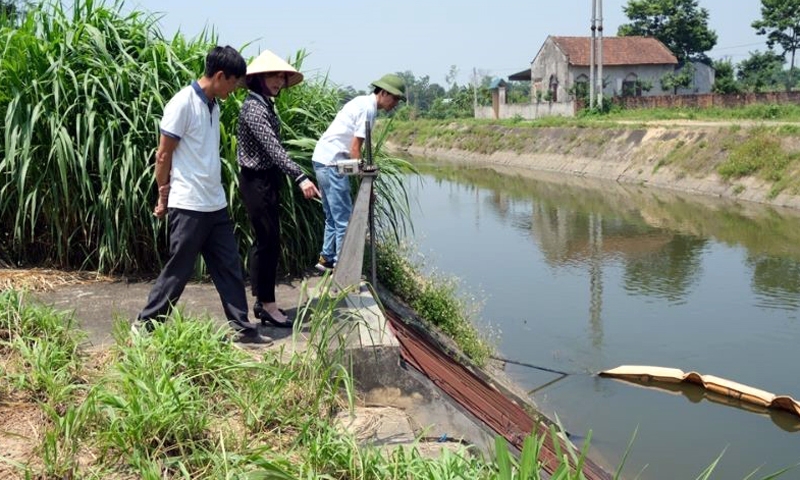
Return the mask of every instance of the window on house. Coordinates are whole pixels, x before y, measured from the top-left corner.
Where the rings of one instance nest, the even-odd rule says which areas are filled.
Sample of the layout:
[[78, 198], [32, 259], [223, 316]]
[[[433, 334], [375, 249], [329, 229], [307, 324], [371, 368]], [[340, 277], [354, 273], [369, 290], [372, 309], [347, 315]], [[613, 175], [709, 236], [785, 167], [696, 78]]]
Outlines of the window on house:
[[575, 83], [575, 94], [576, 98], [587, 98], [589, 94], [589, 80], [587, 75], [581, 74], [576, 78]]
[[548, 100], [552, 102], [557, 102], [558, 80], [555, 75], [551, 75], [549, 85], [549, 91], [548, 89], [549, 96]]
[[629, 73], [624, 79], [622, 85], [622, 96], [642, 96], [642, 87], [637, 75], [633, 73]]

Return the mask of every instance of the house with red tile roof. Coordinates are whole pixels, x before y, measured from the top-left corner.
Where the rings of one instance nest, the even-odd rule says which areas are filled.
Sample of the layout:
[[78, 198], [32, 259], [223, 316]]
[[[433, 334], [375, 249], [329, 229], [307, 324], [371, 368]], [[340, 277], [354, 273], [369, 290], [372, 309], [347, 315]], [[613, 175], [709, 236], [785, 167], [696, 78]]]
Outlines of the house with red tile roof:
[[[608, 96], [645, 96], [673, 94], [662, 89], [661, 80], [666, 74], [675, 73], [679, 65], [677, 59], [663, 43], [652, 37], [629, 36], [625, 37], [606, 37], [602, 38], [603, 93]], [[531, 82], [531, 98], [556, 102], [566, 102], [574, 100], [576, 89], [588, 89], [590, 73], [590, 37], [549, 36], [531, 63], [530, 69], [511, 75], [508, 80], [527, 80]], [[713, 69], [701, 64], [695, 64], [695, 80], [690, 88], [681, 90], [677, 93], [709, 93], [713, 84]]]

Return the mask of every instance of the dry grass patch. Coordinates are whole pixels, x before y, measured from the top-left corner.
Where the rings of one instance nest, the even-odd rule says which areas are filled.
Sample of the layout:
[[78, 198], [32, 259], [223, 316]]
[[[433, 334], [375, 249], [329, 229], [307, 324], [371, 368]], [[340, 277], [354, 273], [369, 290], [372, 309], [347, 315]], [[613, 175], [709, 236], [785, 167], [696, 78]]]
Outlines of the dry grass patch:
[[105, 276], [95, 272], [81, 272], [77, 271], [73, 272], [49, 269], [10, 269], [4, 268], [0, 270], [0, 290], [8, 290], [13, 289], [23, 291], [31, 291], [40, 292], [51, 291], [58, 287], [70, 285], [75, 285], [86, 284], [101, 281], [114, 281], [112, 277]]
[[14, 464], [31, 464], [42, 463], [37, 451], [45, 431], [51, 425], [46, 415], [36, 403], [15, 397], [9, 398], [3, 398], [0, 402], [0, 450], [0, 478], [6, 479], [17, 478], [22, 478], [20, 471]]

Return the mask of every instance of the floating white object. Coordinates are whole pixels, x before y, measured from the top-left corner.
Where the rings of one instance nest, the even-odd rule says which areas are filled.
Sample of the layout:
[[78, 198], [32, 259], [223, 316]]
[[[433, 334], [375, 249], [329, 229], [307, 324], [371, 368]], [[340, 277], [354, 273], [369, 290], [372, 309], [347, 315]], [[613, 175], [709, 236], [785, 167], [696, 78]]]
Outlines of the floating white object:
[[783, 395], [779, 396], [769, 392], [711, 375], [702, 375], [696, 372], [690, 372], [686, 373], [679, 369], [662, 367], [624, 365], [613, 369], [600, 372], [599, 376], [613, 377], [640, 383], [662, 382], [671, 383], [677, 383], [684, 382], [699, 385], [707, 390], [745, 403], [763, 407], [784, 410], [800, 418], [800, 403], [791, 397]]

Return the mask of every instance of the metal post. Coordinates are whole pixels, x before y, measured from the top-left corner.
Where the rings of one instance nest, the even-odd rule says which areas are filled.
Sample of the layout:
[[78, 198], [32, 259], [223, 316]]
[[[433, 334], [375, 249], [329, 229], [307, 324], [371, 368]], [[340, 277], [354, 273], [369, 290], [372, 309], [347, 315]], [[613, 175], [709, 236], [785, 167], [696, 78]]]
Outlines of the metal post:
[[603, 32], [602, 0], [597, 0], [598, 31], [599, 42], [598, 49], [598, 108], [602, 110], [603, 106]]
[[[368, 220], [369, 235], [370, 257], [371, 264], [370, 281], [374, 289], [377, 288], [376, 258], [375, 237], [374, 204], [374, 198], [375, 179], [373, 179], [370, 190], [370, 194]], [[366, 164], [371, 167], [373, 164], [373, 160], [371, 138], [371, 126], [368, 118], [366, 122], [365, 139], [365, 148]]]
[[596, 19], [595, 15], [596, 9], [596, 4], [597, 0], [592, 1], [591, 21], [590, 58], [589, 92], [589, 107], [591, 110], [594, 106], [595, 98], [595, 64], [596, 60], [595, 55], [595, 47]]

